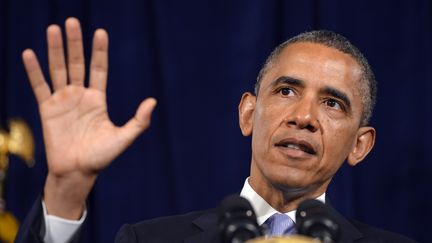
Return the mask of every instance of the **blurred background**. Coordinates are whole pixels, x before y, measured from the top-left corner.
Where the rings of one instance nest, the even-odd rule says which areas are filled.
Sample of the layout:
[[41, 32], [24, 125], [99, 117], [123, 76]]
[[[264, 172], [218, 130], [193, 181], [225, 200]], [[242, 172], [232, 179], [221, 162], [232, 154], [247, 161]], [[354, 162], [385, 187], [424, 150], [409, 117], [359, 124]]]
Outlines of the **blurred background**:
[[47, 62], [45, 28], [52, 23], [63, 25], [66, 17], [75, 16], [82, 21], [87, 61], [90, 55], [92, 33], [97, 28], [106, 28], [110, 36], [110, 65], [108, 87], [108, 108], [111, 119], [120, 126], [131, 117], [142, 99], [151, 95], [159, 100], [150, 129], [100, 175], [88, 202], [88, 226], [85, 232], [86, 242], [112, 242], [120, 225], [156, 217], [215, 207], [226, 195], [239, 192], [249, 172], [250, 154], [250, 138], [242, 137], [238, 124], [237, 106], [243, 92], [252, 90], [259, 70], [266, 57], [276, 45], [301, 32], [317, 29], [328, 29], [344, 35], [361, 50], [370, 62], [378, 81], [378, 101], [372, 121], [377, 130], [377, 142], [375, 148], [365, 161], [353, 168], [345, 165], [336, 176], [328, 194], [334, 207], [347, 216], [384, 229], [401, 233], [421, 242], [430, 242], [429, 236], [432, 199], [431, 191], [432, 159], [432, 2], [428, 0], [409, 1], [277, 0], [220, 0], [210, 1], [134, 0], [113, 1], [105, 0], [0, 0], [0, 106], [3, 122], [14, 117], [20, 117], [27, 121], [35, 134], [35, 165], [30, 169], [15, 156], [10, 157], [5, 197], [8, 209], [22, 222], [37, 197], [41, 194], [47, 170], [37, 105], [26, 76], [21, 60], [21, 52], [26, 48], [34, 48], [47, 75]]

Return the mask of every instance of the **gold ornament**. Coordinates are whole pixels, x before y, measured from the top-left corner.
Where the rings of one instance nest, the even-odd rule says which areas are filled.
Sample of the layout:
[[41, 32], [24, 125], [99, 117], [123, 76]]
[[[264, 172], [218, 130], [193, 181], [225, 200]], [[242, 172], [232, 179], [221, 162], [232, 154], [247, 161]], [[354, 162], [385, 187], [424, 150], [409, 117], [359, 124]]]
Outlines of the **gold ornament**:
[[246, 241], [246, 243], [322, 243], [319, 240], [304, 236], [298, 235], [290, 235], [292, 236], [280, 237], [262, 237]]
[[34, 141], [33, 136], [31, 130], [27, 124], [21, 119], [11, 119], [9, 122], [9, 134], [4, 130], [0, 128], [0, 170], [7, 170], [8, 164], [8, 155], [12, 154], [17, 156], [24, 160], [29, 167], [33, 166], [34, 162]]
[[19, 226], [18, 221], [11, 213], [7, 212], [4, 212], [0, 213], [0, 241], [2, 242], [9, 243], [13, 243], [16, 236], [17, 232]]
[[19, 225], [18, 221], [11, 213], [6, 211], [6, 205], [3, 191], [9, 162], [8, 157], [10, 154], [15, 155], [22, 159], [30, 168], [34, 163], [34, 140], [30, 127], [21, 119], [11, 119], [9, 122], [9, 134], [7, 131], [0, 128], [0, 242], [13, 243], [17, 233]]

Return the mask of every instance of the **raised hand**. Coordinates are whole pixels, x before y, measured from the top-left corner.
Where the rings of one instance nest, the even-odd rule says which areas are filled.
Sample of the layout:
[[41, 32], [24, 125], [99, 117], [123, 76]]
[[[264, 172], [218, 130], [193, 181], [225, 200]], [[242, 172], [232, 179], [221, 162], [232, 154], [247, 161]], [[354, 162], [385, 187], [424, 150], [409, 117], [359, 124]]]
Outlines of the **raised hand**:
[[44, 198], [49, 214], [71, 219], [79, 218], [83, 210], [86, 197], [94, 185], [98, 172], [110, 164], [112, 160], [128, 147], [138, 135], [149, 126], [152, 111], [156, 104], [155, 98], [148, 98], [141, 103], [134, 117], [121, 127], [115, 126], [110, 120], [107, 113], [106, 96], [106, 89], [108, 65], [108, 36], [105, 30], [99, 29], [95, 31], [90, 69], [89, 87], [84, 87], [85, 68], [82, 37], [79, 21], [74, 18], [68, 18], [65, 24], [66, 30], [68, 55], [66, 64], [60, 27], [56, 25], [49, 26], [47, 30], [48, 51], [49, 67], [53, 90], [51, 90], [45, 79], [33, 50], [25, 50], [22, 55], [25, 67], [39, 106], [49, 170], [44, 190]]

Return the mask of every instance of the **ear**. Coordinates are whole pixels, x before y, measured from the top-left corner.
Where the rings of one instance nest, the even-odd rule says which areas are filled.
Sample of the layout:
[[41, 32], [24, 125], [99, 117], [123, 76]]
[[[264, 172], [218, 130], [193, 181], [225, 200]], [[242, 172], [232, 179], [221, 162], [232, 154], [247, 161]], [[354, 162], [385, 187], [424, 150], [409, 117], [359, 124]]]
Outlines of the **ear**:
[[366, 157], [373, 147], [375, 143], [376, 132], [374, 128], [372, 127], [360, 127], [357, 133], [357, 139], [351, 152], [348, 156], [347, 160], [349, 165], [354, 166], [358, 164], [360, 162]]
[[253, 116], [255, 108], [256, 100], [256, 96], [249, 92], [247, 92], [242, 95], [240, 103], [238, 108], [239, 114], [239, 124], [243, 135], [245, 136], [249, 136], [252, 134], [253, 122]]

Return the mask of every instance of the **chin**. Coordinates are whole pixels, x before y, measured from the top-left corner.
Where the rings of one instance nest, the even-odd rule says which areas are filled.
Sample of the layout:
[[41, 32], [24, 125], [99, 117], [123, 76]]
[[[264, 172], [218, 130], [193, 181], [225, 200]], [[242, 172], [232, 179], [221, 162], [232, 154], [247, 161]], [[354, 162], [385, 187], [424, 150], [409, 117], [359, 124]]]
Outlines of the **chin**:
[[310, 190], [309, 186], [313, 184], [308, 180], [304, 179], [308, 177], [304, 171], [298, 171], [291, 168], [287, 170], [283, 170], [269, 171], [269, 173], [266, 177], [272, 186], [282, 191], [291, 192], [299, 192], [299, 193], [308, 191]]

